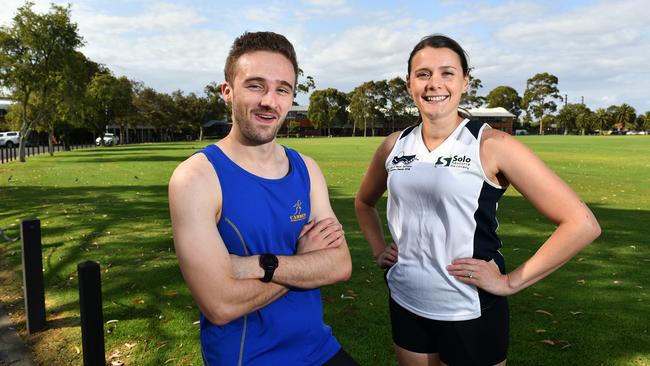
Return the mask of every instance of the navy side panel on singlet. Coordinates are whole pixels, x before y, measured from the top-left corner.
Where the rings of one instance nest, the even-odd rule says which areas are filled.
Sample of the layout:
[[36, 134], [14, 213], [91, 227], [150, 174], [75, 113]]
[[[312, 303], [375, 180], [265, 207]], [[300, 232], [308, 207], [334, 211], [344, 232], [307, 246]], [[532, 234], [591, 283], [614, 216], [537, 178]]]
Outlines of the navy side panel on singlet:
[[[474, 215], [474, 218], [477, 224], [475, 229], [474, 238], [474, 251], [473, 258], [489, 261], [493, 259], [498, 266], [502, 274], [506, 273], [505, 261], [499, 250], [502, 244], [496, 232], [498, 228], [498, 222], [496, 217], [499, 200], [505, 192], [505, 189], [496, 188], [486, 182], [483, 182], [478, 200], [478, 207]], [[501, 297], [487, 292], [480, 288], [477, 288], [482, 309], [490, 307]], [[484, 123], [475, 121], [469, 121], [465, 126], [477, 140]]]
[[[290, 167], [289, 173], [281, 179], [266, 179], [252, 174], [235, 164], [215, 145], [208, 145], [201, 153], [205, 154], [217, 172], [222, 192], [222, 212], [217, 228], [229, 252], [239, 256], [246, 256], [267, 253], [279, 255], [294, 255], [300, 230], [308, 222], [311, 209], [310, 200], [310, 180], [306, 165], [298, 153], [285, 147]], [[201, 341], [205, 365], [321, 365], [335, 354], [340, 348], [329, 327], [324, 324], [322, 318], [322, 301], [319, 289], [309, 290], [292, 290], [272, 303], [256, 311], [222, 326], [214, 325], [201, 314]]]

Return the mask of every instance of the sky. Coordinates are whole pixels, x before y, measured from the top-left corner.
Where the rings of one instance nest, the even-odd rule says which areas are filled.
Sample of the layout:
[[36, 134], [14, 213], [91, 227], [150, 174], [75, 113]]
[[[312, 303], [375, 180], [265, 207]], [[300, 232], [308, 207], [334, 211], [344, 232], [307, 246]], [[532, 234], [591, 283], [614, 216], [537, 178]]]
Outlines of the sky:
[[[272, 31], [283, 34], [295, 45], [300, 67], [315, 79], [317, 89], [336, 88], [347, 93], [365, 81], [405, 77], [408, 56], [415, 43], [428, 34], [441, 33], [456, 39], [468, 53], [474, 77], [481, 79], [483, 87], [477, 93], [484, 96], [497, 86], [506, 85], [514, 88], [523, 96], [527, 80], [538, 73], [548, 72], [558, 77], [560, 93], [572, 103], [584, 102], [591, 110], [626, 103], [632, 105], [639, 114], [650, 110], [650, 24], [647, 17], [649, 4], [647, 0], [592, 1], [582, 0], [556, 1], [455, 1], [334, 0], [252, 1], [193, 0], [181, 1], [149, 0], [81, 0], [71, 2], [71, 16], [85, 42], [81, 50], [89, 59], [107, 65], [116, 76], [126, 76], [162, 92], [182, 91], [202, 94], [205, 84], [223, 82], [223, 67], [227, 53], [234, 39], [246, 31]], [[4, 0], [0, 15], [0, 25], [8, 26], [22, 0]], [[68, 2], [35, 0], [35, 12], [47, 12], [50, 3], [63, 4]], [[308, 104], [308, 97], [300, 94], [296, 100], [301, 104]]]

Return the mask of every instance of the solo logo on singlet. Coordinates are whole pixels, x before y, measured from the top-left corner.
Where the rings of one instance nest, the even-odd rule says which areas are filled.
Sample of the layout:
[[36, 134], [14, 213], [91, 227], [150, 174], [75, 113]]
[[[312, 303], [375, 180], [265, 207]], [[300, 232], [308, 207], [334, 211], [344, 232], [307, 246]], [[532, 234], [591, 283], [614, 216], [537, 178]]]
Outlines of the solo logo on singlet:
[[395, 155], [391, 161], [392, 166], [389, 169], [389, 171], [400, 170], [410, 170], [412, 163], [417, 160], [416, 155], [404, 155], [404, 152], [401, 152]]
[[295, 204], [292, 206], [295, 210], [293, 214], [289, 217], [291, 222], [295, 222], [303, 220], [307, 219], [306, 218], [306, 214], [302, 212], [302, 204], [301, 200], [297, 200]]
[[436, 168], [441, 167], [447, 167], [456, 168], [469, 169], [471, 161], [471, 158], [465, 156], [451, 155], [447, 157], [439, 156], [435, 164], [434, 165]]

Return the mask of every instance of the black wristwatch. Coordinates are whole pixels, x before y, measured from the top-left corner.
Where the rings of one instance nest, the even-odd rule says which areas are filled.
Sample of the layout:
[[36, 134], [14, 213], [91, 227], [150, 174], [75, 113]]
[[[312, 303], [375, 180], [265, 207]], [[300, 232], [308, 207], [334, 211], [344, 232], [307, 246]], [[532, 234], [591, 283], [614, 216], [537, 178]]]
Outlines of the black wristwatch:
[[266, 283], [271, 282], [275, 270], [279, 265], [278, 259], [275, 255], [271, 254], [262, 254], [259, 258], [259, 265], [265, 271], [264, 277], [259, 280]]

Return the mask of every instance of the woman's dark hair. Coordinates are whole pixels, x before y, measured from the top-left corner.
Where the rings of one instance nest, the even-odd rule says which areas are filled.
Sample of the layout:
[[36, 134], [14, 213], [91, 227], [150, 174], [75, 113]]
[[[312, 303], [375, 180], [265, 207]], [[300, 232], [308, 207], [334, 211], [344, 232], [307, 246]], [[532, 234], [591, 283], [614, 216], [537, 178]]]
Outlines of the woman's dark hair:
[[469, 58], [467, 54], [459, 44], [454, 40], [442, 34], [433, 34], [423, 38], [413, 49], [408, 59], [407, 80], [409, 79], [411, 68], [411, 63], [413, 58], [416, 53], [426, 47], [439, 48], [447, 48], [455, 52], [459, 56], [464, 76], [468, 76], [470, 71], [469, 66]]

